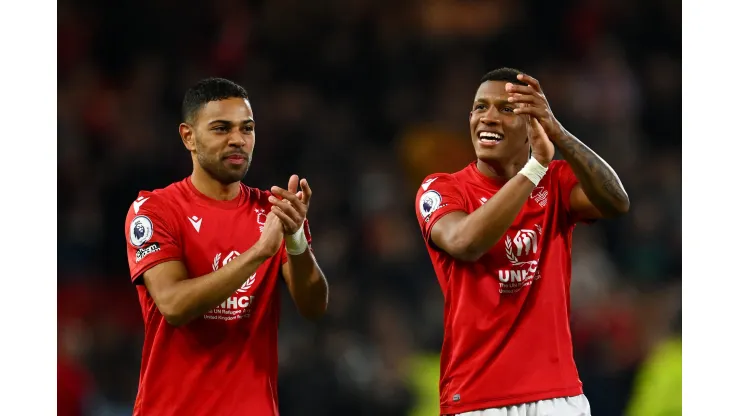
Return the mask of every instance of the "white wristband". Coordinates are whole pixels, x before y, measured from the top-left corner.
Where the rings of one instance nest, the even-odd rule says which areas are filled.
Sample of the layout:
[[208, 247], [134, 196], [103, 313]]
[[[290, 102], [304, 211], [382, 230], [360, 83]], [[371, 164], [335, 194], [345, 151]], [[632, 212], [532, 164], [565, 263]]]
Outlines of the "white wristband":
[[303, 253], [308, 247], [308, 242], [306, 238], [304, 232], [304, 228], [302, 224], [300, 228], [295, 234], [285, 236], [285, 244], [286, 250], [289, 255], [299, 255]]
[[536, 186], [542, 179], [545, 175], [547, 171], [547, 167], [543, 166], [534, 158], [530, 158], [528, 162], [524, 166], [518, 173], [523, 175], [529, 179]]

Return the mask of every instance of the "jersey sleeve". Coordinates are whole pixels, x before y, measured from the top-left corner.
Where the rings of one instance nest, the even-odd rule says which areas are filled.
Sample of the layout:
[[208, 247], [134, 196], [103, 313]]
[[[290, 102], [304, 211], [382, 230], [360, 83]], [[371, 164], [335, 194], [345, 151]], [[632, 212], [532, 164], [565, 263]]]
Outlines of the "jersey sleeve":
[[464, 198], [460, 190], [459, 184], [451, 175], [446, 174], [429, 175], [424, 181], [418, 191], [416, 198], [416, 215], [425, 241], [429, 240], [432, 228], [437, 221], [445, 215], [454, 211], [463, 211], [467, 212]]
[[573, 211], [570, 197], [573, 190], [579, 181], [569, 164], [563, 160], [552, 161], [550, 166], [554, 167], [553, 172], [557, 181], [559, 192], [559, 204], [563, 207], [566, 214], [566, 222], [571, 225], [580, 222], [587, 223], [591, 223], [595, 221], [581, 218]]
[[[304, 220], [304, 233], [308, 243], [308, 249], [312, 251], [312, 239], [308, 219]], [[283, 241], [281, 248], [281, 260], [282, 264], [287, 263], [288, 259], [288, 255], [287, 251], [285, 247], [285, 242]]]
[[148, 193], [142, 193], [129, 209], [126, 219], [125, 230], [128, 263], [132, 282], [138, 283], [137, 280], [143, 273], [156, 265], [166, 261], [182, 259], [182, 250], [177, 222], [172, 219], [169, 207], [158, 196]]

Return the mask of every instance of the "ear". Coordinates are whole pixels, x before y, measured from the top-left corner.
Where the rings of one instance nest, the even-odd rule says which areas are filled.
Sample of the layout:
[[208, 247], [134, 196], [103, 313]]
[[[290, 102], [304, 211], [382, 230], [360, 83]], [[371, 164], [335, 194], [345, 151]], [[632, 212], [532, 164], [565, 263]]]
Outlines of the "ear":
[[179, 126], [179, 133], [185, 147], [190, 151], [195, 151], [194, 128], [190, 125], [186, 123], [181, 123]]

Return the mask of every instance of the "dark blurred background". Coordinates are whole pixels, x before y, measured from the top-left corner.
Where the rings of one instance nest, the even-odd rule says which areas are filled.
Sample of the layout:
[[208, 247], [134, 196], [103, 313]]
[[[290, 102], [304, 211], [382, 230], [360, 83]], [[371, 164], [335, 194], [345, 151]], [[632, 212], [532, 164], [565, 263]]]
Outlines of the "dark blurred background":
[[310, 215], [315, 253], [332, 286], [328, 316], [316, 325], [301, 319], [286, 298], [280, 330], [280, 406], [282, 415], [438, 415], [437, 389], [442, 331], [442, 297], [414, 216], [414, 196], [423, 177], [432, 172], [455, 172], [474, 159], [466, 121], [479, 78], [490, 69], [511, 65], [539, 78], [556, 115], [566, 127], [604, 157], [619, 174], [633, 202], [629, 216], [575, 229], [573, 257], [572, 323], [576, 360], [594, 415], [681, 415], [681, 129], [681, 2], [662, 0], [485, 1], [465, 0], [299, 0], [186, 2], [173, 0], [96, 2], [83, 0], [62, 0], [58, 5], [59, 274], [58, 311], [58, 409], [60, 415], [130, 415], [137, 388], [142, 340], [142, 317], [126, 265], [124, 218], [139, 190], [161, 188], [190, 174], [192, 163], [177, 134], [181, 99], [187, 87], [205, 76], [229, 77], [248, 88], [257, 121], [257, 142], [253, 164], [244, 182], [257, 187], [284, 186], [292, 172], [309, 178], [314, 194]]

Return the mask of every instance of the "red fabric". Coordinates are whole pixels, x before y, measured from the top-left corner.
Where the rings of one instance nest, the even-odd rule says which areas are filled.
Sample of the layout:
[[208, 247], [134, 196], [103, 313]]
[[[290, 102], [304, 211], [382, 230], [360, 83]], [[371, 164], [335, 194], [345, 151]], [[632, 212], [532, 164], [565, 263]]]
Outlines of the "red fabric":
[[481, 175], [474, 162], [461, 171], [451, 174], [434, 174], [427, 177], [417, 194], [417, 218], [444, 297], [444, 338], [441, 356], [440, 402], [442, 414], [452, 414], [582, 394], [582, 385], [574, 362], [569, 323], [570, 307], [571, 239], [576, 220], [570, 211], [570, 193], [577, 182], [571, 168], [563, 161], [553, 161], [549, 166], [548, 172], [532, 193], [522, 210], [504, 236], [488, 253], [475, 262], [461, 261], [438, 249], [430, 241], [431, 229], [441, 217], [453, 211], [472, 213], [494, 195], [504, 185]]

